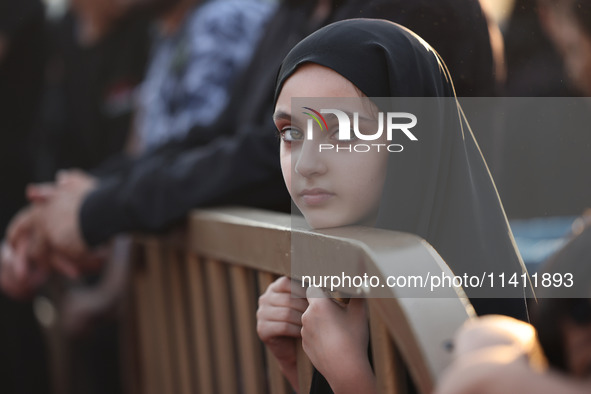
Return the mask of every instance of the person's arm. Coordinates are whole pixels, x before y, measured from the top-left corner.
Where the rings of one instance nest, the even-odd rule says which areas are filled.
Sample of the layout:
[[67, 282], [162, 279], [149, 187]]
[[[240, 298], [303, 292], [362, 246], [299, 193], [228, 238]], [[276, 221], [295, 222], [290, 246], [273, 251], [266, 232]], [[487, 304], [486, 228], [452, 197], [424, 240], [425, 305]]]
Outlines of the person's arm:
[[194, 207], [230, 204], [238, 204], [266, 208], [284, 208], [289, 206], [289, 199], [281, 174], [278, 155], [278, 142], [271, 126], [246, 125], [235, 136], [218, 138], [208, 145], [192, 148], [175, 145], [139, 159], [125, 173], [103, 179], [98, 185], [84, 200], [79, 213], [79, 222], [83, 237], [88, 245], [94, 246], [121, 232], [134, 231], [161, 231], [182, 218]]
[[469, 322], [457, 333], [454, 350], [455, 360], [438, 384], [435, 394], [502, 394], [506, 393], [537, 394], [577, 394], [588, 393], [591, 387], [591, 382], [576, 380], [547, 369], [541, 354], [535, 331], [531, 325], [505, 316], [487, 316]]
[[591, 392], [591, 382], [578, 380], [565, 376], [553, 371], [538, 372], [531, 368], [528, 361], [519, 348], [507, 346], [498, 346], [485, 349], [459, 357], [449, 369], [439, 383], [435, 394], [504, 394], [509, 393], [532, 394], [581, 394]]
[[377, 382], [369, 361], [368, 353], [369, 333], [368, 322], [365, 303], [365, 299], [353, 298], [345, 305], [340, 305], [330, 299], [319, 288], [309, 287], [307, 294], [309, 306], [302, 318], [302, 345], [311, 362], [325, 378], [335, 394], [362, 393], [370, 394], [377, 393]]

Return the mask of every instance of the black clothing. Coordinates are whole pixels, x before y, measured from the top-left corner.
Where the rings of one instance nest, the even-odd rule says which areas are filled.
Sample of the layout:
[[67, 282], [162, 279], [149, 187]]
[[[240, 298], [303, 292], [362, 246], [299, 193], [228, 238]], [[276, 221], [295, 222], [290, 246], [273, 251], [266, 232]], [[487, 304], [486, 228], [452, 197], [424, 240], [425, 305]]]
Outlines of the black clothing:
[[55, 47], [51, 60], [50, 74], [44, 105], [44, 115], [40, 139], [40, 149], [36, 172], [37, 180], [53, 179], [58, 169], [73, 168], [90, 169], [100, 164], [105, 159], [122, 151], [128, 138], [132, 123], [134, 90], [143, 79], [150, 45], [149, 20], [135, 15], [130, 15], [117, 22], [109, 32], [96, 43], [84, 45], [79, 42], [79, 22], [74, 14], [68, 14], [54, 27]]
[[272, 98], [274, 73], [283, 57], [298, 41], [314, 30], [308, 18], [315, 1], [284, 3], [272, 18], [250, 64], [234, 87], [231, 102], [213, 126], [194, 128], [183, 141], [169, 143], [144, 156], [102, 173], [101, 186], [84, 201], [80, 217], [84, 239], [93, 246], [117, 233], [132, 230], [162, 231], [171, 224], [183, 218], [192, 207], [228, 204], [238, 204], [275, 209], [288, 210], [290, 201], [281, 176], [278, 155], [278, 143], [272, 118]]
[[[589, 120], [589, 106], [585, 99], [573, 98], [580, 95], [569, 80], [564, 69], [563, 60], [543, 31], [539, 18], [536, 0], [517, 0], [505, 34], [507, 67], [507, 81], [506, 96], [522, 98], [517, 100], [505, 99], [496, 117], [503, 120], [497, 130], [491, 130], [495, 140], [495, 153], [488, 162], [494, 177], [507, 214], [510, 219], [561, 216], [578, 216], [591, 204], [591, 184], [586, 171], [580, 171], [591, 167], [591, 134], [587, 132]], [[548, 97], [527, 100], [522, 97]], [[582, 9], [576, 15], [585, 15]]]
[[[182, 218], [192, 207], [228, 204], [239, 204], [272, 209], [289, 210], [289, 200], [280, 172], [278, 156], [278, 146], [272, 121], [272, 92], [275, 73], [283, 56], [301, 39], [321, 25], [338, 20], [359, 17], [390, 17], [400, 22], [430, 30], [435, 26], [447, 26], [438, 11], [431, 13], [428, 8], [420, 12], [416, 2], [388, 1], [339, 0], [334, 2], [334, 12], [324, 21], [309, 21], [316, 1], [285, 1], [272, 19], [250, 65], [234, 88], [231, 103], [213, 126], [194, 128], [186, 139], [178, 143], [171, 143], [143, 157], [116, 167], [114, 171], [100, 173], [102, 181], [98, 189], [85, 200], [80, 215], [82, 234], [89, 245], [96, 245], [117, 233], [134, 230], [161, 231]], [[467, 54], [482, 59], [492, 58], [487, 30], [477, 29], [473, 33], [461, 37], [462, 40], [474, 40]], [[471, 64], [470, 70], [485, 69], [474, 92], [486, 92], [494, 79], [484, 60], [465, 59], [456, 54], [459, 71], [462, 64]], [[433, 4], [448, 3], [454, 5], [457, 1], [431, 0]], [[453, 48], [442, 41], [439, 45], [446, 50]], [[449, 34], [435, 34], [435, 38], [449, 38]], [[476, 0], [465, 0], [466, 4], [474, 6]], [[471, 95], [471, 88], [464, 94]]]
[[31, 176], [32, 171], [30, 154], [28, 147], [37, 113], [43, 78], [43, 8], [38, 0], [26, 0], [15, 2], [8, 0], [0, 0], [0, 34], [8, 43], [7, 49], [0, 60], [0, 179], [2, 183], [0, 191], [0, 231], [3, 235], [5, 226], [17, 210], [25, 204], [24, 189]]
[[[32, 174], [31, 157], [28, 148], [37, 113], [43, 78], [43, 41], [44, 19], [43, 8], [39, 0], [0, 0], [0, 36], [8, 42], [5, 52], [0, 58], [0, 232], [3, 237], [5, 228], [11, 218], [25, 203], [24, 189]], [[21, 303], [11, 300], [0, 293], [0, 391], [4, 394], [42, 394], [50, 392], [50, 384], [43, 339], [38, 325], [35, 319], [31, 303]]]
[[[441, 58], [413, 33], [387, 21], [359, 20], [339, 22], [318, 31], [299, 43], [284, 60], [278, 76], [275, 97], [279, 93], [284, 82], [304, 63], [311, 62], [331, 68], [349, 80], [369, 97], [448, 97], [437, 101], [438, 106], [421, 119], [418, 134], [426, 136], [419, 143], [406, 145], [404, 154], [389, 155], [388, 171], [378, 216], [378, 227], [417, 234], [434, 246], [456, 275], [476, 275], [491, 271], [523, 274], [524, 267], [516, 251], [504, 213], [493, 183], [468, 124], [456, 100], [450, 77]], [[525, 318], [525, 303], [520, 301], [522, 313], [516, 317]], [[468, 295], [474, 297], [473, 289], [465, 289]], [[495, 313], [505, 313], [502, 307]], [[490, 313], [490, 305], [485, 309]]]

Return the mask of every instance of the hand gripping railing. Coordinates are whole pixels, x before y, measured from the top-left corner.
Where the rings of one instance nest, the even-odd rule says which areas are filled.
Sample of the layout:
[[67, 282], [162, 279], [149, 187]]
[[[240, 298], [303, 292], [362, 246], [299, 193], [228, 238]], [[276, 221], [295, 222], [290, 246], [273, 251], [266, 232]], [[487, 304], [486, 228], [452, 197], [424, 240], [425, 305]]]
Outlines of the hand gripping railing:
[[[187, 393], [290, 393], [289, 388], [272, 356], [266, 352], [256, 333], [256, 313], [258, 297], [275, 278], [282, 275], [300, 277], [291, 267], [297, 253], [298, 271], [311, 275], [325, 275], [331, 272], [366, 273], [380, 278], [383, 284], [388, 276], [451, 273], [436, 252], [423, 240], [413, 235], [369, 228], [352, 227], [317, 231], [306, 230], [302, 221], [283, 214], [244, 208], [198, 210], [191, 214], [186, 231], [164, 237], [138, 237], [133, 255], [134, 267], [126, 325], [127, 338], [125, 342], [127, 358], [135, 367], [127, 370], [136, 392], [148, 394]], [[437, 378], [450, 360], [450, 343], [457, 328], [472, 315], [472, 309], [460, 292], [449, 290], [438, 298], [407, 297], [401, 288], [385, 287], [358, 289], [368, 300], [373, 364], [380, 391], [384, 393], [407, 393], [409, 376], [419, 393], [430, 393]], [[301, 349], [298, 364], [301, 393], [308, 392], [312, 367]]]

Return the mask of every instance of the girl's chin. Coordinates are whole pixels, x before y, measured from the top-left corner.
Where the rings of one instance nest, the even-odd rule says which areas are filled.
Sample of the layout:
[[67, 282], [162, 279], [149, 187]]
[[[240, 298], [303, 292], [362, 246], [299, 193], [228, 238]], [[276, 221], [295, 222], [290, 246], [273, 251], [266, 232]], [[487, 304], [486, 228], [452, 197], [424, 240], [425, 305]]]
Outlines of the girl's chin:
[[308, 224], [312, 229], [317, 230], [325, 229], [329, 228], [342, 227], [347, 225], [352, 224], [343, 220], [339, 220], [339, 218], [335, 218], [332, 214], [330, 218], [323, 215], [311, 214], [307, 214], [309, 215], [303, 214]]
[[342, 218], [339, 214], [330, 213], [306, 212], [304, 209], [303, 213], [305, 220], [312, 229], [317, 230], [349, 226], [355, 225], [362, 226], [375, 227], [377, 217], [374, 216], [368, 216], [356, 220], [346, 215], [342, 215]]

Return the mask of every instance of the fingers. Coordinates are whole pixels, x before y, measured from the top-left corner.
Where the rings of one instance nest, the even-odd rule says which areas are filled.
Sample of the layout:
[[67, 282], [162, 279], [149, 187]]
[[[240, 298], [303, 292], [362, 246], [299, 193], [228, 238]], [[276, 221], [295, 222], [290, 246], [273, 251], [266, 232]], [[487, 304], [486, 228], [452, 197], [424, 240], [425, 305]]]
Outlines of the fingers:
[[455, 339], [455, 354], [460, 355], [468, 353], [484, 348], [492, 346], [511, 345], [519, 346], [526, 352], [535, 346], [537, 342], [535, 331], [532, 326], [526, 323], [504, 316], [489, 315], [473, 320], [468, 321], [458, 332]]
[[70, 182], [74, 182], [79, 179], [87, 178], [89, 176], [85, 172], [79, 169], [69, 169], [65, 170], [59, 170], [56, 174], [56, 182], [58, 185], [62, 185], [66, 184]]
[[96, 183], [96, 179], [83, 171], [78, 169], [70, 169], [68, 170], [60, 170], [56, 175], [56, 183], [59, 188], [64, 189], [78, 189], [87, 190], [94, 187]]
[[293, 280], [287, 277], [283, 276], [274, 281], [269, 287], [269, 289], [275, 292], [282, 293], [289, 293], [292, 297], [297, 298], [306, 298], [306, 289], [302, 286], [300, 282]]
[[279, 307], [293, 309], [303, 313], [309, 305], [305, 298], [296, 298], [292, 296], [291, 287], [291, 280], [285, 277], [281, 277], [271, 284], [259, 299], [259, 308], [267, 306], [270, 307]]
[[52, 183], [44, 183], [40, 184], [32, 184], [27, 186], [26, 191], [26, 195], [28, 200], [33, 203], [44, 203], [53, 197], [56, 191], [56, 186]]
[[26, 242], [21, 242], [17, 245], [17, 249], [13, 248], [4, 241], [1, 246], [0, 261], [0, 285], [3, 291], [12, 298], [19, 299], [23, 299], [28, 298], [44, 281], [47, 275], [41, 275], [41, 271], [37, 270], [31, 262], [27, 259]]
[[327, 298], [325, 293], [321, 288], [315, 287], [308, 287], [306, 290], [306, 297], [310, 300], [316, 298]]
[[257, 310], [257, 331], [262, 341], [268, 344], [276, 338], [283, 337], [300, 337], [302, 314], [307, 309], [308, 304], [305, 298], [296, 298], [292, 297], [291, 290], [292, 285], [290, 279], [283, 277], [273, 282], [259, 299], [259, 306]]
[[81, 273], [79, 268], [75, 260], [70, 259], [63, 255], [58, 253], [52, 253], [50, 259], [51, 266], [58, 272], [70, 279], [76, 279], [80, 277]]
[[302, 312], [293, 308], [287, 307], [279, 307], [267, 305], [257, 311], [257, 319], [261, 320], [270, 321], [283, 322], [296, 325], [301, 325], [301, 320]]
[[257, 330], [260, 338], [263, 342], [267, 343], [275, 338], [280, 337], [290, 337], [297, 338], [301, 337], [301, 325], [284, 322], [276, 321], [261, 321], [261, 323], [257, 325]]
[[30, 263], [27, 257], [29, 243], [25, 241], [23, 242], [19, 242], [11, 255], [13, 276], [16, 282], [22, 283], [26, 280], [28, 275], [30, 271]]
[[6, 236], [6, 241], [11, 247], [15, 248], [17, 243], [28, 233], [31, 231], [35, 224], [35, 211], [33, 207], [27, 207], [19, 212], [12, 220], [7, 229]]
[[6, 243], [2, 241], [0, 256], [0, 285], [5, 293], [14, 298], [18, 298], [13, 288], [15, 283], [14, 276], [14, 267], [13, 265], [14, 253], [11, 247]]

